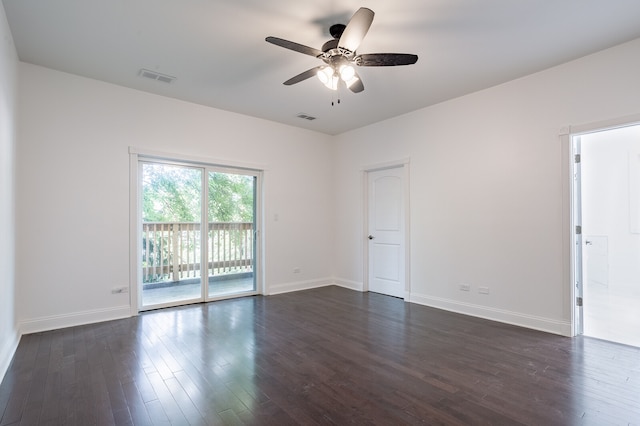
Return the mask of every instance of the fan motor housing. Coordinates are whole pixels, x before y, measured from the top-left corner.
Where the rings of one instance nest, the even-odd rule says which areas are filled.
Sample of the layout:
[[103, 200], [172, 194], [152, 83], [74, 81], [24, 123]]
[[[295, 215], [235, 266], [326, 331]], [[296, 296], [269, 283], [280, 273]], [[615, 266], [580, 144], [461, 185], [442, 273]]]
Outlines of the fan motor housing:
[[342, 24], [333, 24], [329, 29], [329, 31], [330, 35], [336, 39], [339, 39], [342, 35], [346, 27], [346, 25]]
[[332, 50], [338, 48], [338, 45], [339, 39], [332, 39], [323, 44], [322, 49], [323, 52], [328, 53]]
[[349, 61], [354, 61], [355, 53], [343, 48], [338, 47], [339, 39], [332, 39], [323, 44], [322, 48], [323, 54], [319, 57], [324, 61], [329, 64], [335, 64], [344, 60]]

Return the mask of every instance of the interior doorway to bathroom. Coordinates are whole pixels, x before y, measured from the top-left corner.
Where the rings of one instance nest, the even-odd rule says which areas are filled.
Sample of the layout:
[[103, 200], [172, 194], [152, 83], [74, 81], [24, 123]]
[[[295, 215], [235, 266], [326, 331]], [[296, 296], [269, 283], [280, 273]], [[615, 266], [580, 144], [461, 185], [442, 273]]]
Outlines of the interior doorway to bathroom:
[[579, 313], [577, 317], [582, 317], [581, 331], [584, 335], [640, 347], [640, 263], [640, 125], [636, 124], [571, 136], [574, 155], [574, 220], [577, 226], [575, 258], [575, 271]]

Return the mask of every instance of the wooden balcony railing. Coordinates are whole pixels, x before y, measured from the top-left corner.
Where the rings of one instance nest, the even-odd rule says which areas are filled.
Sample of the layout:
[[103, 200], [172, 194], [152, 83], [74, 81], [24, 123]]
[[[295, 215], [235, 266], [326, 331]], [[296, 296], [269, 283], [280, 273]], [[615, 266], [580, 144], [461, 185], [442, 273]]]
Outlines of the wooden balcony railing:
[[[142, 261], [143, 283], [151, 283], [169, 281], [177, 281], [200, 277], [201, 271], [201, 255], [202, 251], [200, 223], [180, 222], [175, 223], [157, 222], [144, 222], [142, 226]], [[208, 224], [207, 236], [208, 256], [206, 268], [207, 276], [252, 272], [253, 265], [254, 239], [253, 224], [249, 222], [232, 223], [226, 222], [213, 222]]]

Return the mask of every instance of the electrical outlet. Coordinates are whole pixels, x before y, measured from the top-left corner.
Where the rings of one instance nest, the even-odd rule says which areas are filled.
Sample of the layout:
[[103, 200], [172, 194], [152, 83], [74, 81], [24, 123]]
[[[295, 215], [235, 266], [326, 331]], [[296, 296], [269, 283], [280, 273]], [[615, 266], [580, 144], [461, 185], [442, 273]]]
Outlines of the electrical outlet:
[[490, 294], [489, 287], [479, 287], [478, 289], [478, 293], [481, 294]]
[[124, 286], [122, 287], [118, 287], [112, 288], [111, 293], [113, 294], [117, 294], [128, 293], [128, 286]]
[[463, 291], [470, 291], [471, 287], [471, 285], [469, 284], [460, 284], [459, 287], [460, 290]]
[[294, 267], [293, 269], [293, 273], [296, 274], [300, 273], [301, 271], [302, 270], [298, 267]]

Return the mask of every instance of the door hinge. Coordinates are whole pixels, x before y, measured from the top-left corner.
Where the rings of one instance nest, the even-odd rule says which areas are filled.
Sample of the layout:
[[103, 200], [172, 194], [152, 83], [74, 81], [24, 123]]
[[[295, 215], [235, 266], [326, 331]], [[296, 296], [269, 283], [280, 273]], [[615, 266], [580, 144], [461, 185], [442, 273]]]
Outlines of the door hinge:
[[581, 297], [577, 297], [576, 300], [576, 304], [578, 307], [582, 307], [583, 305], [583, 298]]
[[574, 162], [577, 163], [581, 163], [581, 154], [575, 154], [574, 158]]
[[577, 235], [581, 235], [582, 233], [582, 227], [579, 225], [577, 225], [575, 231]]

